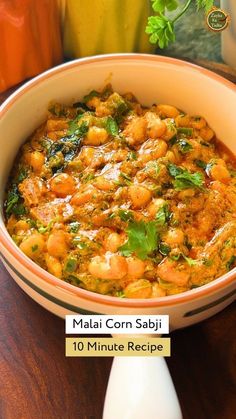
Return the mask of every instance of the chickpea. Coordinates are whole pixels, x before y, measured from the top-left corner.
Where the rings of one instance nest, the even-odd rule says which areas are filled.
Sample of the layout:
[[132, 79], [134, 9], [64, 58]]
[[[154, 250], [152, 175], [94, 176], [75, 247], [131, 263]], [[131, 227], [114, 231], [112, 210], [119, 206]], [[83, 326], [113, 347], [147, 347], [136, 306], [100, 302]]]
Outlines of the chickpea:
[[148, 204], [147, 210], [149, 214], [151, 217], [155, 217], [158, 211], [166, 202], [164, 199], [160, 198], [155, 198], [157, 199], [153, 199], [149, 205]]
[[124, 237], [122, 235], [115, 232], [111, 232], [106, 238], [105, 241], [105, 246], [106, 250], [114, 253], [117, 252], [118, 248], [122, 245], [124, 241]]
[[75, 182], [72, 176], [69, 175], [65, 173], [62, 173], [57, 175], [52, 179], [50, 183], [50, 187], [51, 191], [55, 193], [58, 197], [66, 197], [67, 195], [71, 195], [74, 193], [75, 189]]
[[89, 273], [93, 276], [97, 278], [104, 279], [116, 280], [121, 279], [127, 274], [127, 264], [126, 259], [122, 256], [118, 255], [114, 255], [108, 258], [101, 256], [95, 256], [89, 264], [88, 269]]
[[57, 258], [62, 258], [66, 255], [68, 248], [65, 231], [59, 230], [55, 230], [54, 232], [50, 234], [48, 239], [47, 242], [47, 248], [49, 255], [54, 257]]
[[62, 266], [59, 260], [56, 258], [48, 254], [46, 254], [45, 257], [46, 264], [49, 272], [53, 275], [59, 278], [63, 277], [62, 276]]
[[72, 196], [70, 203], [73, 205], [78, 206], [82, 205], [88, 202], [95, 196], [96, 196], [96, 190], [92, 185], [88, 185], [86, 188], [82, 188]]
[[79, 156], [80, 160], [87, 166], [89, 166], [92, 162], [94, 157], [95, 151], [95, 149], [91, 147], [83, 147], [81, 152]]
[[147, 122], [145, 118], [143, 117], [137, 117], [132, 120], [128, 125], [124, 131], [124, 135], [128, 137], [127, 140], [131, 145], [141, 143], [145, 141], [146, 137], [147, 126]]
[[124, 290], [125, 297], [130, 298], [150, 298], [152, 293], [152, 287], [150, 281], [149, 281], [146, 279], [140, 279], [136, 281], [129, 283]]
[[107, 191], [111, 190], [115, 188], [115, 184], [109, 179], [107, 179], [103, 176], [97, 176], [94, 182], [94, 186], [99, 189], [103, 191]]
[[180, 245], [184, 242], [184, 234], [182, 230], [177, 228], [172, 228], [171, 230], [170, 228], [164, 237], [164, 241], [171, 246]]
[[175, 122], [174, 119], [170, 118], [168, 118], [164, 120], [165, 126], [166, 124], [166, 129], [164, 135], [162, 135], [163, 140], [168, 141], [176, 135], [177, 131], [175, 126]]
[[131, 185], [133, 186], [129, 186], [128, 190], [129, 196], [132, 202], [132, 206], [135, 208], [141, 208], [145, 206], [150, 200], [152, 195], [151, 191], [150, 191], [146, 188], [140, 185]]
[[155, 114], [152, 112], [146, 112], [145, 117], [148, 122], [147, 130], [147, 134], [150, 138], [155, 139], [160, 137], [165, 133], [166, 127], [165, 123]]
[[172, 118], [176, 118], [179, 114], [179, 113], [178, 109], [173, 106], [170, 105], [160, 104], [158, 105], [157, 106], [157, 110], [159, 114], [163, 117]]
[[173, 151], [168, 150], [166, 154], [166, 156], [167, 160], [171, 162], [172, 163], [177, 163], [179, 160]]
[[191, 120], [191, 124], [192, 128], [196, 129], [200, 129], [199, 130], [205, 127], [206, 125], [206, 120], [204, 118], [196, 116], [197, 117], [192, 117]]
[[157, 273], [159, 277], [163, 280], [168, 282], [173, 283], [179, 286], [183, 286], [187, 284], [190, 277], [189, 269], [184, 267], [185, 269], [181, 270], [176, 268], [178, 267], [177, 266], [176, 262], [170, 260], [166, 258], [158, 265], [157, 269]]
[[35, 151], [31, 153], [26, 153], [25, 157], [25, 161], [32, 167], [35, 173], [39, 173], [42, 169], [43, 164], [44, 164], [45, 159], [44, 154], [38, 151]]
[[145, 269], [145, 262], [135, 257], [129, 257], [128, 259], [127, 257], [128, 271], [128, 277], [138, 279], [142, 277], [144, 273]]
[[190, 120], [190, 116], [186, 114], [179, 114], [175, 119], [176, 126], [179, 127], [189, 127], [191, 124]]
[[14, 229], [16, 233], [28, 231], [26, 230], [29, 230], [29, 225], [26, 221], [22, 220], [19, 220], [15, 225]]
[[43, 235], [38, 233], [33, 233], [35, 234], [32, 234], [24, 240], [22, 242], [19, 247], [28, 257], [34, 260], [37, 260], [42, 253], [44, 249], [45, 243]]
[[210, 141], [214, 136], [214, 132], [210, 127], [206, 126], [206, 127], [201, 128], [199, 134], [202, 139], [206, 141]]
[[91, 127], [90, 127], [84, 140], [84, 144], [89, 145], [98, 146], [105, 143], [107, 140], [109, 136], [107, 131], [103, 128], [95, 127], [97, 126], [93, 126]]
[[164, 290], [164, 289], [160, 287], [158, 283], [153, 283], [152, 288], [152, 293], [151, 297], [154, 298], [162, 297], [166, 295], [166, 290]]
[[161, 139], [159, 139], [154, 141], [152, 140], [147, 141], [142, 148], [139, 153], [139, 157], [138, 160], [144, 163], [149, 161], [152, 160], [157, 159], [166, 155], [167, 150], [168, 146], [167, 146], [166, 142]]
[[224, 161], [225, 160], [220, 159], [209, 169], [209, 173], [212, 179], [215, 180], [221, 181], [223, 183], [227, 183], [230, 179], [230, 174], [228, 170]]

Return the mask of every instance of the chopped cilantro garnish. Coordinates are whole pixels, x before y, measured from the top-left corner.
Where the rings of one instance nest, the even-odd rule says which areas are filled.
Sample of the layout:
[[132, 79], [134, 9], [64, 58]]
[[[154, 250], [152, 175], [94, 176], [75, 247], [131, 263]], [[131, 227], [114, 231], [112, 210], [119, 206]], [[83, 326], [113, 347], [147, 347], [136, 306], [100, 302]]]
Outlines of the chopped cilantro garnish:
[[162, 227], [170, 220], [171, 216], [171, 212], [170, 212], [167, 204], [164, 204], [158, 211], [155, 218], [157, 226], [160, 227]]
[[205, 170], [207, 165], [204, 161], [200, 160], [196, 160], [194, 161], [197, 166]]
[[129, 256], [133, 253], [135, 253], [137, 257], [143, 260], [153, 253], [158, 247], [159, 237], [156, 222], [154, 221], [147, 222], [141, 221], [138, 222], [130, 221], [127, 230], [128, 237], [128, 241], [122, 246], [119, 249], [124, 256]]
[[174, 188], [178, 190], [181, 190], [191, 188], [196, 188], [203, 189], [204, 178], [203, 174], [199, 172], [191, 173], [187, 170], [170, 163], [168, 167], [169, 174], [175, 178], [174, 184]]
[[85, 104], [90, 101], [93, 97], [100, 97], [100, 93], [94, 90], [93, 89], [90, 93], [84, 96], [83, 100], [85, 103]]
[[80, 223], [76, 221], [75, 222], [71, 222], [69, 225], [70, 232], [73, 233], [77, 233], [80, 227]]
[[179, 140], [178, 141], [178, 146], [179, 148], [181, 153], [185, 154], [192, 150], [193, 148], [191, 144], [186, 140], [185, 139], [181, 139]]
[[70, 272], [74, 272], [76, 270], [77, 266], [77, 260], [74, 258], [69, 258], [66, 263], [65, 266], [65, 271]]
[[134, 151], [130, 151], [132, 152], [129, 152], [127, 156], [127, 160], [137, 160], [137, 155]]
[[159, 248], [158, 249], [160, 253], [164, 256], [166, 256], [170, 253], [171, 249], [170, 246], [162, 242], [159, 244]]
[[107, 131], [110, 135], [114, 136], [118, 135], [119, 131], [118, 125], [117, 124], [115, 120], [110, 116], [108, 116], [106, 120], [106, 122], [105, 127]]
[[32, 252], [36, 252], [38, 249], [38, 245], [36, 244], [31, 247]]
[[69, 126], [68, 135], [74, 135], [78, 137], [82, 137], [83, 136], [87, 133], [89, 127], [87, 121], [83, 121], [78, 125], [79, 120], [82, 118], [83, 114], [80, 114], [73, 120], [69, 122]]
[[133, 213], [131, 211], [120, 209], [118, 213], [118, 214], [122, 221], [133, 221], [134, 217], [133, 218]]

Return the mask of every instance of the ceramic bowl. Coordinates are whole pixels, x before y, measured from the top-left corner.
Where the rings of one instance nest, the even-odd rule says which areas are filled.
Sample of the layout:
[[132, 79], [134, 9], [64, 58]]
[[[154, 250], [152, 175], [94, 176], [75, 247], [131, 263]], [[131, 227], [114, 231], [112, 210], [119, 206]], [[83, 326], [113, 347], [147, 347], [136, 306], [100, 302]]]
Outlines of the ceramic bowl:
[[25, 140], [44, 119], [49, 102], [53, 100], [65, 103], [70, 103], [81, 98], [91, 90], [103, 87], [107, 82], [111, 82], [115, 90], [122, 93], [129, 91], [133, 92], [140, 102], [147, 105], [157, 102], [169, 103], [191, 114], [202, 114], [219, 137], [232, 151], [236, 152], [236, 127], [235, 120], [236, 98], [236, 86], [217, 75], [204, 69], [182, 61], [160, 56], [133, 54], [121, 54], [94, 57], [73, 61], [47, 71], [21, 87], [0, 107], [0, 187], [1, 213], [0, 224], [2, 260], [10, 274], [22, 289], [43, 307], [61, 317], [74, 313], [139, 314], [169, 314], [171, 329], [187, 326], [200, 321], [215, 314], [233, 301], [235, 293], [235, 269], [216, 280], [197, 289], [176, 295], [146, 300], [130, 299], [122, 299], [98, 294], [81, 289], [60, 280], [45, 271], [24, 255], [15, 244], [9, 235], [4, 225], [3, 214], [3, 201], [5, 185], [16, 154], [20, 146]]

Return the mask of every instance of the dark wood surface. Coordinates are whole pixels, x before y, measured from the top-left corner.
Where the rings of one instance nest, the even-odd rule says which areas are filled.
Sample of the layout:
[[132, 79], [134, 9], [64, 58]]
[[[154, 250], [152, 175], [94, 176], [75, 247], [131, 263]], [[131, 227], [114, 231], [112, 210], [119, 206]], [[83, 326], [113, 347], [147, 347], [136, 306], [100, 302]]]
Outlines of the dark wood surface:
[[[0, 419], [101, 419], [104, 397], [112, 359], [108, 358], [64, 358], [64, 321], [56, 317], [39, 306], [20, 289], [6, 271], [0, 264]], [[236, 419], [236, 370], [235, 305], [231, 305], [222, 312], [202, 323], [190, 328], [177, 331], [172, 334], [172, 356], [167, 360], [180, 401], [185, 419]], [[0, 101], [5, 99], [6, 95], [0, 95]]]

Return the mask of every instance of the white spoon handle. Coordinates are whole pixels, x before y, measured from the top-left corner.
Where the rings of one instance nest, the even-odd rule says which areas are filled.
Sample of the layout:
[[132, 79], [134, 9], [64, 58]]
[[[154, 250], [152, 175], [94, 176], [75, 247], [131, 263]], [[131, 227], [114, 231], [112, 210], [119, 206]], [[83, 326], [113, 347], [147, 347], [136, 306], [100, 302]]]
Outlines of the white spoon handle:
[[182, 415], [180, 407], [173, 383], [167, 366], [163, 357], [115, 357], [113, 362], [106, 394], [104, 409], [103, 414], [103, 419], [182, 419]]

